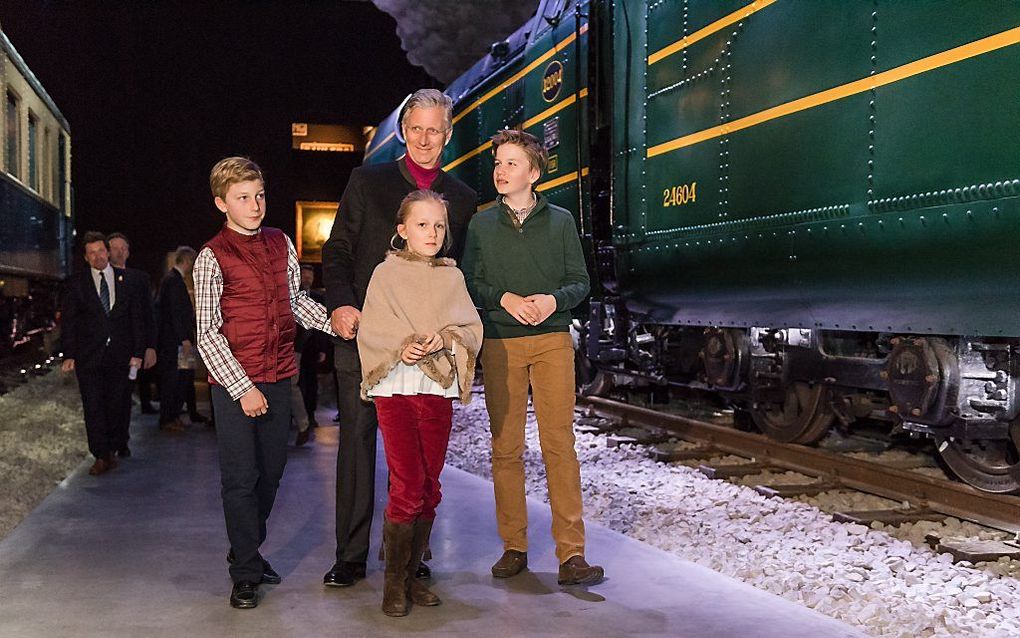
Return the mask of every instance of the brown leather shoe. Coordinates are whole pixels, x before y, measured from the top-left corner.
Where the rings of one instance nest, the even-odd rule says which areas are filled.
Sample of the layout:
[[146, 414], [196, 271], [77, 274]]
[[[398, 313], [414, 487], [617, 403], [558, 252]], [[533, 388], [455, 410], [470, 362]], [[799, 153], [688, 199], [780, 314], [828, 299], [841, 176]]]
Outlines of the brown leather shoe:
[[118, 460], [114, 453], [110, 453], [106, 459], [109, 471], [117, 468], [119, 464]]
[[493, 576], [499, 578], [508, 578], [516, 575], [527, 568], [527, 552], [523, 552], [515, 550], [506, 550], [498, 561], [492, 566], [491, 571]]
[[94, 463], [90, 468], [88, 472], [89, 475], [96, 476], [106, 473], [110, 468], [108, 463], [106, 459], [102, 458], [97, 458]]
[[563, 585], [591, 585], [596, 584], [602, 581], [604, 577], [604, 570], [601, 566], [593, 565], [589, 565], [582, 556], [573, 556], [564, 563], [560, 565], [558, 573], [558, 584]]
[[300, 447], [304, 445], [309, 442], [310, 429], [306, 429], [297, 433], [295, 441], [295, 446]]

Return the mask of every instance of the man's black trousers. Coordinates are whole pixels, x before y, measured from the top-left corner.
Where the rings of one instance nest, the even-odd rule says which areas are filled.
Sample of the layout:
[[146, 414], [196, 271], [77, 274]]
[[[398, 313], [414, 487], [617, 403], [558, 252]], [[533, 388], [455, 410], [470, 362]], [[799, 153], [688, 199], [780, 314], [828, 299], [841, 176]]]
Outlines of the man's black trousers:
[[373, 404], [360, 400], [361, 368], [356, 342], [339, 342], [335, 348], [335, 363], [338, 387], [339, 441], [337, 465], [336, 516], [336, 560], [363, 563], [367, 561], [371, 523], [373, 515], [377, 428], [376, 410]]

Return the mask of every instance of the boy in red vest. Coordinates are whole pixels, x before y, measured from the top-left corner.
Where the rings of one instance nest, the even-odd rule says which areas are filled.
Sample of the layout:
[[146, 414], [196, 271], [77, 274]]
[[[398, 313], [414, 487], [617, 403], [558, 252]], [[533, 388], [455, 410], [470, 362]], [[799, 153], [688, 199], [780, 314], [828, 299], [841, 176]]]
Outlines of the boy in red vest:
[[296, 319], [304, 328], [321, 330], [333, 335], [324, 307], [300, 290], [300, 268], [293, 243], [281, 230], [262, 226], [266, 205], [263, 175], [259, 167], [248, 158], [232, 157], [219, 161], [210, 173], [210, 185], [216, 207], [227, 216], [223, 229], [200, 250], [194, 266], [197, 330], [197, 347], [209, 372], [210, 389], [216, 416], [223, 505], [230, 548], [227, 558], [233, 585], [229, 603], [236, 608], [254, 608], [258, 603], [258, 584], [277, 584], [282, 580], [258, 551], [266, 536], [266, 527], [286, 461], [286, 449], [291, 419], [291, 379], [297, 372], [294, 344]]

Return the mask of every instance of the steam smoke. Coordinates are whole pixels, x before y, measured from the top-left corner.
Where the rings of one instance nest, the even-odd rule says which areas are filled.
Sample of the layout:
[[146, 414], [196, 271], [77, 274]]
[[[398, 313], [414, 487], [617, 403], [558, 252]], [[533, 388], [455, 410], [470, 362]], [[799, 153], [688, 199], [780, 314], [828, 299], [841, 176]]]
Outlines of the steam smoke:
[[397, 21], [397, 33], [411, 63], [422, 67], [431, 75], [444, 83], [450, 82], [486, 54], [492, 42], [504, 39], [526, 21], [536, 10], [539, 0], [371, 0], [377, 7], [392, 16]]

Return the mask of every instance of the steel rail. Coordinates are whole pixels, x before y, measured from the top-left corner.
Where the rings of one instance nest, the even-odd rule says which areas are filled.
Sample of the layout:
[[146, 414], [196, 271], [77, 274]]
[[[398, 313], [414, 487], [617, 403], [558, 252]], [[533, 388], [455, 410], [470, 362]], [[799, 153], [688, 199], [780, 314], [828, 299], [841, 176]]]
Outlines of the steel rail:
[[800, 445], [776, 442], [760, 434], [746, 432], [686, 417], [668, 414], [596, 397], [579, 397], [577, 403], [604, 417], [618, 418], [626, 425], [664, 429], [686, 440], [710, 443], [722, 451], [750, 457], [812, 476], [835, 480], [846, 487], [900, 501], [909, 501], [912, 506], [921, 507], [1015, 534], [1020, 533], [1020, 498], [983, 492], [962, 483], [941, 479]]

